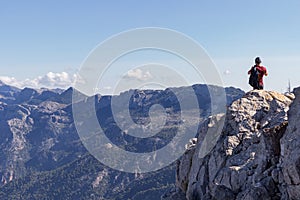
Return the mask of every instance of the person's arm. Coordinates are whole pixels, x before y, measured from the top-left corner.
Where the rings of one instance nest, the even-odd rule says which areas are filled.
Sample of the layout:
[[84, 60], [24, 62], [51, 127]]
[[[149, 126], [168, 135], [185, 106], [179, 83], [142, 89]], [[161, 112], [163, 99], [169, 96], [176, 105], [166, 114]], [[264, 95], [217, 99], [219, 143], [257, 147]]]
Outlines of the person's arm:
[[265, 67], [264, 74], [266, 76], [268, 76], [268, 73], [266, 68]]

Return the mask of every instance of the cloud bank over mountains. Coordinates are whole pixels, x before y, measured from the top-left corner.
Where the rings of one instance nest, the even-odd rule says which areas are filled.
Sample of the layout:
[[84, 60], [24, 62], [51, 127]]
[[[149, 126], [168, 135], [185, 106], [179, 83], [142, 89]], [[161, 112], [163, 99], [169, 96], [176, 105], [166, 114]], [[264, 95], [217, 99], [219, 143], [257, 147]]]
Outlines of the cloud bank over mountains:
[[20, 88], [30, 87], [31, 88], [44, 88], [42, 87], [51, 88], [60, 88], [64, 89], [69, 87], [73, 84], [76, 79], [78, 75], [74, 74], [70, 74], [66, 72], [56, 73], [52, 72], [48, 72], [46, 75], [42, 76], [38, 76], [37, 78], [21, 80], [18, 80], [14, 77], [4, 76], [0, 76], [0, 80], [6, 84]]
[[131, 69], [133, 70], [129, 70], [124, 77], [128, 79], [133, 79], [141, 81], [145, 81], [150, 79], [153, 78], [152, 74], [148, 71], [144, 71], [140, 69]]
[[[74, 86], [75, 81], [83, 81], [77, 73], [73, 73], [63, 72], [56, 73], [52, 72], [48, 72], [47, 74], [30, 79], [28, 78], [24, 80], [20, 80], [14, 77], [10, 76], [0, 76], [0, 81], [1, 81], [8, 85], [14, 86], [18, 88], [22, 89], [26, 87], [37, 89], [42, 88], [46, 88], [53, 89], [58, 88], [65, 89], [71, 86]], [[152, 74], [148, 71], [146, 71], [139, 69], [132, 69], [134, 70], [130, 70], [122, 77], [131, 80], [146, 81], [151, 79], [152, 78], [153, 78]], [[106, 86], [101, 89], [107, 90], [111, 90], [113, 86]]]

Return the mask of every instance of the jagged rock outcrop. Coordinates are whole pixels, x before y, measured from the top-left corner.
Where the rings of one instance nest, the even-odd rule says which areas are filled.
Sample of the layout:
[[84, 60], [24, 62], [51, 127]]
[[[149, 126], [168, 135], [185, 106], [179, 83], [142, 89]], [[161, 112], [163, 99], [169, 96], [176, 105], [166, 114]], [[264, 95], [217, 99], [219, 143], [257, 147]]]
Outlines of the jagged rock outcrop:
[[[228, 107], [226, 115], [222, 116], [215, 116], [208, 120], [200, 131], [197, 144], [193, 147], [188, 149], [179, 162], [177, 167], [176, 178], [176, 190], [172, 193], [164, 196], [173, 196], [185, 194], [185, 198], [189, 200], [212, 199], [233, 200], [231, 199], [244, 200], [271, 199], [300, 199], [300, 130], [300, 126], [298, 122], [300, 114], [300, 89], [295, 89], [296, 100], [293, 94], [284, 95], [275, 92], [261, 91], [256, 90], [249, 92], [239, 99], [235, 101]], [[207, 145], [211, 139], [216, 139], [213, 135], [218, 129], [222, 129], [221, 135], [217, 139], [212, 148], [202, 145]], [[214, 131], [209, 131], [212, 127]], [[290, 104], [291, 108], [288, 115]]]
[[280, 184], [279, 188], [282, 195], [282, 199], [300, 199], [300, 126], [299, 122], [300, 118], [300, 88], [293, 90], [296, 97], [292, 104], [288, 113], [289, 123], [286, 132], [281, 140], [281, 150], [280, 161], [279, 165], [277, 169], [273, 171], [272, 177]]

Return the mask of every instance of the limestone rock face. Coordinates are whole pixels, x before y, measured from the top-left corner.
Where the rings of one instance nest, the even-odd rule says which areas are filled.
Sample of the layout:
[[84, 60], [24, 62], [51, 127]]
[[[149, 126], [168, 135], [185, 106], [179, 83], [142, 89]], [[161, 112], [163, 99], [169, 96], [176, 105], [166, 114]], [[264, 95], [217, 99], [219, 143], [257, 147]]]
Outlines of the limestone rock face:
[[[294, 94], [285, 95], [274, 92], [258, 90], [250, 91], [241, 98], [235, 101], [228, 107], [226, 115], [220, 115], [209, 118], [200, 130], [197, 144], [189, 148], [178, 163], [176, 177], [176, 194], [184, 193], [186, 199], [190, 200], [209, 199], [215, 199], [230, 200], [234, 199], [243, 200], [270, 199], [300, 199], [300, 124], [296, 121], [300, 119], [300, 89], [296, 89]], [[221, 134], [215, 134], [221, 130]]]
[[280, 189], [282, 194], [282, 199], [300, 199], [300, 122], [299, 124], [300, 116], [300, 88], [293, 90], [296, 97], [291, 106], [288, 115], [289, 120], [289, 124], [286, 132], [281, 140], [281, 152], [280, 163], [278, 169], [274, 173], [274, 175], [278, 181], [280, 185]]

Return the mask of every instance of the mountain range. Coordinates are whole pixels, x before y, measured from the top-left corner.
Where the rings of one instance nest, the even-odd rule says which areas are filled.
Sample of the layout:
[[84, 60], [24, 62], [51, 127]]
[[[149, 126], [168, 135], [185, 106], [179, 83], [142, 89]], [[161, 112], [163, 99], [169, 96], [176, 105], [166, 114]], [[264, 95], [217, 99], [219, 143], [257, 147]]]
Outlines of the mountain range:
[[[158, 199], [167, 190], [173, 187], [175, 180], [175, 170], [176, 162], [158, 171], [147, 173], [127, 173], [114, 170], [104, 165], [92, 156], [83, 145], [77, 132], [72, 113], [72, 96], [75, 88], [70, 88], [66, 90], [45, 88], [39, 89], [26, 88], [20, 89], [7, 85], [1, 82], [0, 87], [0, 174], [1, 178], [0, 199]], [[189, 124], [201, 127], [202, 122], [211, 115], [211, 101], [209, 91], [220, 91], [225, 89], [215, 86], [201, 85], [194, 85], [188, 87], [172, 88], [173, 94], [170, 94], [169, 90], [136, 90], [128, 91], [114, 97], [119, 105], [126, 103], [129, 95], [133, 94], [129, 104], [131, 116], [136, 123], [146, 123], [149, 118], [149, 110], [152, 105], [160, 104], [166, 108], [179, 106], [176, 102], [169, 99], [172, 95], [184, 97], [184, 101], [189, 102], [190, 95], [187, 91], [192, 89], [195, 93], [200, 106], [187, 108], [192, 112], [200, 109], [200, 116], [189, 120]], [[127, 150], [138, 152], [146, 152], [151, 151], [155, 148], [164, 146], [173, 134], [168, 133], [175, 124], [171, 125], [162, 141], [156, 143], [152, 141], [159, 141], [155, 137], [148, 140], [138, 140], [124, 136], [118, 132], [113, 119], [110, 104], [111, 96], [94, 95], [86, 99], [95, 102], [99, 122], [104, 124], [105, 129], [110, 131], [106, 134], [114, 143]], [[225, 88], [227, 105], [245, 95], [242, 90], [230, 87]], [[121, 118], [125, 116], [124, 110], [120, 109], [117, 113]], [[128, 131], [135, 131], [129, 127]]]

